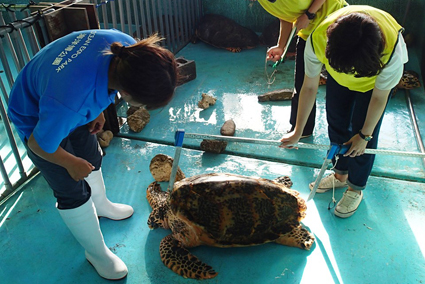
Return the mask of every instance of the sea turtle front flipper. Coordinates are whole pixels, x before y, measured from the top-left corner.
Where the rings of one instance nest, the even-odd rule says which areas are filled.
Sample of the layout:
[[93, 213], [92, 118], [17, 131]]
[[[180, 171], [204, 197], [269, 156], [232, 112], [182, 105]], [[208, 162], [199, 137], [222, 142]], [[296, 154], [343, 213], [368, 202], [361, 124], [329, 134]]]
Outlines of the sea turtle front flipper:
[[288, 176], [283, 176], [279, 177], [273, 180], [274, 181], [278, 183], [282, 184], [288, 188], [291, 188], [293, 184], [293, 183], [290, 177]]
[[201, 279], [207, 279], [214, 278], [217, 274], [212, 267], [207, 265], [201, 261], [195, 256], [190, 253], [182, 244], [171, 235], [168, 235], [161, 241], [160, 246], [160, 254], [162, 262], [169, 268], [178, 274], [186, 278]]

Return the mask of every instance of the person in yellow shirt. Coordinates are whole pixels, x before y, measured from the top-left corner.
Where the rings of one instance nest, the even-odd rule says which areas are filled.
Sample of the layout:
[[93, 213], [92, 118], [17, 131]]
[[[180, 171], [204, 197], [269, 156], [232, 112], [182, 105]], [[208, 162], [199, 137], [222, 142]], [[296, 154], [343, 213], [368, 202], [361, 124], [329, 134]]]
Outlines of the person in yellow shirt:
[[[280, 20], [280, 34], [276, 45], [268, 49], [267, 54], [267, 59], [275, 62], [279, 60], [288, 46], [288, 39], [293, 26], [297, 27], [298, 37], [296, 48], [295, 79], [294, 91], [291, 102], [291, 112], [290, 119], [291, 129], [287, 132], [292, 132], [296, 125], [296, 121], [298, 104], [300, 91], [304, 80], [304, 52], [306, 40], [313, 30], [331, 13], [349, 4], [344, 0], [257, 0], [266, 11]], [[308, 137], [312, 135], [315, 125], [316, 107], [314, 106], [310, 114], [302, 135], [302, 138]]]
[[[383, 115], [392, 91], [402, 77], [403, 65], [409, 60], [406, 45], [401, 34], [403, 29], [391, 15], [384, 11], [366, 5], [351, 5], [337, 11], [328, 16], [313, 32], [307, 40], [305, 52], [305, 76], [300, 95], [296, 125], [294, 132], [288, 134], [281, 139], [282, 143], [281, 147], [290, 147], [298, 142], [302, 134], [310, 112], [315, 102], [321, 68], [324, 64], [328, 72], [328, 78], [326, 86], [326, 108], [329, 138], [332, 143], [349, 145], [349, 149], [344, 155], [334, 158], [334, 172], [321, 180], [317, 192], [325, 192], [333, 188], [349, 187], [335, 207], [334, 214], [339, 217], [346, 218], [354, 214], [361, 203], [365, 187], [373, 166], [375, 155], [364, 154], [366, 148], [376, 149], [378, 144], [378, 138]], [[310, 189], [314, 188], [312, 182]]]

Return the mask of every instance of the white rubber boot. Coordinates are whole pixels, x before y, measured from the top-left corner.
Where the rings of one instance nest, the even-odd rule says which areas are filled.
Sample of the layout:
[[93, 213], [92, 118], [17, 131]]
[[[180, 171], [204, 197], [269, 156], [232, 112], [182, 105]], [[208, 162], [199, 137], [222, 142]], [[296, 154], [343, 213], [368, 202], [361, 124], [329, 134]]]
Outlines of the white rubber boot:
[[86, 259], [91, 263], [101, 277], [110, 280], [118, 280], [126, 277], [128, 273], [128, 270], [124, 262], [117, 256], [108, 249], [104, 242], [103, 236], [99, 226], [99, 222], [94, 205], [90, 198], [86, 203], [77, 208], [71, 209], [58, 210], [65, 223], [79, 243], [82, 245], [85, 250]]
[[128, 205], [110, 202], [106, 196], [105, 187], [102, 173], [100, 168], [99, 170], [91, 172], [87, 178], [85, 178], [91, 189], [91, 197], [95, 206], [97, 213], [98, 217], [105, 217], [114, 220], [121, 220], [126, 219], [132, 216], [134, 212], [133, 208]]

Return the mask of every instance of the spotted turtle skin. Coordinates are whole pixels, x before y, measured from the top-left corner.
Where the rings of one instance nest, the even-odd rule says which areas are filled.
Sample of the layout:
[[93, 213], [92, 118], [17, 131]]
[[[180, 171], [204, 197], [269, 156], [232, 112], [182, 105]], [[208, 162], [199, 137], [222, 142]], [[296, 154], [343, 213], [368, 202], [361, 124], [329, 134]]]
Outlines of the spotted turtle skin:
[[402, 77], [400, 80], [398, 86], [397, 84], [397, 88], [402, 89], [408, 89], [408, 90], [420, 87], [421, 85], [418, 73], [415, 72], [410, 70], [405, 70], [403, 73]]
[[[213, 173], [189, 177], [175, 183], [173, 190], [170, 194], [161, 190], [159, 184], [155, 182], [150, 185], [147, 191], [147, 198], [153, 210], [148, 221], [149, 228], [161, 228], [171, 229], [172, 234], [163, 239], [160, 246], [161, 258], [165, 265], [181, 276], [198, 279], [214, 278], [218, 274], [212, 268], [198, 259], [187, 250], [187, 248], [203, 245], [219, 247], [239, 247], [257, 245], [272, 242], [309, 250], [314, 242], [314, 236], [301, 225], [300, 221], [306, 216], [306, 204], [297, 191], [291, 189], [279, 182], [261, 178], [257, 178], [225, 173]], [[287, 184], [292, 184], [287, 177], [279, 180]]]

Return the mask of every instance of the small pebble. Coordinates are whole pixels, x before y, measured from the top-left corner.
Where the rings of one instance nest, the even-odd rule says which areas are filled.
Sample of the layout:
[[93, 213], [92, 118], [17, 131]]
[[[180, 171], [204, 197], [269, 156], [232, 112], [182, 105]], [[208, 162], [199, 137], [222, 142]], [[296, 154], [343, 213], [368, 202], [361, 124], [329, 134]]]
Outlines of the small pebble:
[[236, 126], [233, 120], [231, 119], [225, 122], [221, 128], [220, 133], [224, 136], [234, 136], [235, 132]]

